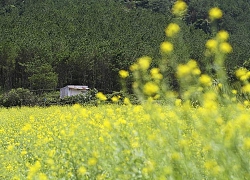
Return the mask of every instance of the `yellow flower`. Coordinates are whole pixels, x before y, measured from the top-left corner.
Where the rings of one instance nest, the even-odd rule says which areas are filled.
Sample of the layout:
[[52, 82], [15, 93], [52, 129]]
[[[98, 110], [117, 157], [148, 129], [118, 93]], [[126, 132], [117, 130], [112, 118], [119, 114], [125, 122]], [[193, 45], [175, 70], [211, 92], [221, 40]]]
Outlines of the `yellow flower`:
[[222, 17], [223, 13], [218, 7], [215, 7], [209, 10], [209, 16], [211, 20], [220, 19]]
[[227, 31], [223, 30], [222, 30], [218, 32], [217, 35], [218, 39], [222, 41], [227, 41], [229, 37], [229, 33]]
[[138, 70], [138, 65], [137, 64], [133, 64], [130, 66], [130, 70], [133, 71], [134, 71]]
[[77, 173], [80, 175], [84, 175], [87, 171], [85, 167], [81, 166], [80, 169], [79, 167]]
[[153, 79], [159, 79], [159, 80], [163, 78], [163, 76], [164, 75], [160, 74], [160, 69], [158, 68], [154, 68], [150, 70], [151, 75]]
[[13, 145], [9, 145], [7, 148], [8, 151], [12, 151], [13, 150], [15, 146]]
[[159, 68], [154, 68], [150, 70], [151, 75], [156, 74], [157, 74], [161, 71], [160, 70]]
[[181, 106], [182, 100], [180, 99], [176, 99], [175, 102], [175, 106]]
[[191, 69], [193, 69], [197, 67], [197, 62], [195, 60], [191, 59], [187, 64]]
[[103, 123], [103, 126], [107, 129], [109, 130], [112, 129], [112, 128], [111, 124], [109, 120], [105, 119]]
[[233, 94], [237, 94], [237, 90], [233, 89], [232, 92]]
[[217, 162], [215, 160], [211, 160], [206, 162], [205, 161], [204, 165], [207, 170], [210, 170], [216, 166], [217, 166]]
[[52, 149], [48, 151], [48, 156], [50, 157], [54, 157], [55, 153], [56, 155], [56, 150], [54, 149]]
[[131, 143], [131, 147], [134, 148], [139, 148], [140, 146], [139, 142], [137, 141], [132, 141]]
[[21, 152], [21, 156], [24, 156], [28, 153], [26, 152], [28, 151], [24, 150], [22, 151]]
[[45, 175], [47, 174], [41, 173], [40, 172], [38, 178], [39, 176], [39, 180], [47, 180], [49, 178]]
[[145, 57], [142, 57], [138, 59], [138, 63], [139, 67], [143, 70], [147, 70], [149, 67], [152, 59], [148, 56], [143, 56]]
[[181, 0], [177, 0], [174, 5], [172, 9], [172, 13], [177, 16], [181, 16], [185, 14], [183, 13], [185, 13], [187, 9], [187, 4], [183, 1]]
[[46, 160], [46, 163], [51, 166], [53, 166], [55, 163], [53, 159], [51, 158], [50, 158]]
[[242, 78], [241, 77], [246, 75], [248, 72], [249, 71], [245, 68], [241, 68], [237, 69], [235, 73], [238, 78]]
[[36, 161], [34, 165], [29, 167], [29, 171], [28, 174], [27, 179], [32, 179], [36, 173], [40, 170], [41, 166], [41, 163], [38, 161]]
[[118, 102], [119, 100], [120, 99], [116, 96], [114, 96], [110, 99], [114, 102]]
[[177, 77], [179, 78], [183, 77], [187, 75], [191, 72], [191, 68], [187, 65], [182, 64], [178, 65], [177, 70]]
[[24, 132], [31, 130], [32, 128], [31, 124], [26, 124], [22, 129], [22, 131], [26, 131]]
[[128, 71], [124, 70], [120, 70], [119, 73], [120, 77], [123, 78], [127, 78], [129, 75]]
[[212, 85], [212, 81], [211, 77], [207, 76], [209, 75], [204, 74], [202, 75], [201, 75], [199, 79], [200, 83], [206, 86], [211, 86]]
[[215, 39], [211, 39], [207, 41], [206, 44], [207, 49], [209, 49], [213, 51], [216, 49], [218, 43], [217, 42]]
[[242, 103], [246, 106], [250, 105], [249, 104], [249, 101], [247, 100], [246, 100]]
[[93, 157], [88, 160], [88, 165], [92, 166], [96, 165], [97, 161], [97, 159]]
[[107, 100], [107, 98], [102, 92], [98, 92], [96, 95], [97, 98], [103, 101]]
[[220, 51], [227, 54], [232, 52], [232, 47], [229, 43], [225, 42], [224, 42], [220, 44]]
[[198, 68], [196, 68], [192, 70], [192, 74], [195, 75], [200, 75], [201, 73], [200, 69]]
[[132, 103], [130, 102], [129, 98], [125, 97], [124, 100], [124, 104], [129, 105]]
[[159, 90], [159, 88], [155, 83], [151, 82], [147, 82], [144, 86], [143, 90], [145, 94], [150, 96], [156, 94]]
[[161, 51], [165, 53], [169, 53], [173, 51], [173, 47], [174, 48], [172, 43], [165, 41], [166, 42], [162, 42], [160, 46]]
[[172, 160], [179, 160], [180, 158], [180, 154], [178, 152], [174, 152], [174, 154], [173, 152], [171, 156]]
[[250, 138], [245, 138], [243, 143], [245, 144], [243, 145], [245, 149], [250, 149]]
[[242, 87], [243, 92], [248, 93], [250, 93], [250, 84], [247, 84]]
[[180, 28], [178, 24], [174, 23], [170, 23], [166, 29], [165, 31], [166, 35], [166, 36], [171, 37], [172, 37], [180, 31]]

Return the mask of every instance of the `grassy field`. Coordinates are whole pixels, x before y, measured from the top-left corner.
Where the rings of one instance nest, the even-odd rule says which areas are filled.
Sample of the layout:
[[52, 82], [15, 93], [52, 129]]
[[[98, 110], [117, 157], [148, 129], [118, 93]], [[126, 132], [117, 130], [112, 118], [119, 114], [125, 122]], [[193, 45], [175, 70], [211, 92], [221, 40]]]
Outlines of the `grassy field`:
[[177, 106], [165, 106], [148, 102], [144, 105], [129, 105], [125, 106], [117, 105], [106, 105], [95, 107], [83, 107], [78, 105], [63, 107], [36, 108], [22, 108], [0, 109], [0, 139], [1, 143], [0, 150], [0, 179], [128, 179], [250, 179], [249, 153], [250, 147], [250, 110], [239, 104], [231, 104], [226, 107], [220, 107], [215, 104], [204, 107], [194, 108], [187, 105]]

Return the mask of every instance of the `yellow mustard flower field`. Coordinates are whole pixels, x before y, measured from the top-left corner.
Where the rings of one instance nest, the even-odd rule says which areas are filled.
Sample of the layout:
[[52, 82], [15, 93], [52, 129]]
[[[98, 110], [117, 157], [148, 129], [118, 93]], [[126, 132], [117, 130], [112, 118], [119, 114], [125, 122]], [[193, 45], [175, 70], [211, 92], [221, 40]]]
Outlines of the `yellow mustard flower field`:
[[78, 105], [62, 107], [36, 108], [25, 107], [21, 108], [0, 109], [0, 179], [7, 179], [120, 179], [246, 179], [250, 178], [249, 162], [250, 142], [250, 110], [239, 104], [233, 104], [226, 107], [206, 107], [192, 108], [187, 105], [179, 106], [166, 106], [148, 102], [144, 105], [106, 105], [95, 107], [85, 107]]

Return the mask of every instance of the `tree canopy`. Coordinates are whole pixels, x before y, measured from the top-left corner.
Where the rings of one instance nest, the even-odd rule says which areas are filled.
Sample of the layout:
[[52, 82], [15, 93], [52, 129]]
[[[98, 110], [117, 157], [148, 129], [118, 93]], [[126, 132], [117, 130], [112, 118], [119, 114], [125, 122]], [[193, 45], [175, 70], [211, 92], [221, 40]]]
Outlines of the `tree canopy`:
[[[153, 56], [156, 62], [159, 57], [159, 44], [165, 39], [164, 30], [168, 23], [174, 18], [171, 14], [171, 8], [174, 2], [173, 0], [91, 0], [86, 1], [74, 0], [28, 0], [24, 1], [18, 0], [0, 0], [0, 7], [0, 87], [4, 90], [21, 87], [35, 90], [59, 88], [68, 84], [82, 84], [108, 92], [120, 89], [118, 74], [119, 69], [128, 69], [131, 64], [142, 55]], [[234, 49], [233, 55], [228, 58], [227, 64], [228, 72], [231, 73], [237, 66], [250, 66], [249, 38], [250, 20], [250, 3], [246, 0], [227, 0], [223, 1], [215, 0], [211, 1], [201, 0], [188, 0], [189, 9], [183, 21], [184, 39], [186, 50], [190, 52], [190, 58], [194, 58], [200, 63], [206, 63], [203, 58], [205, 41], [211, 36], [211, 25], [207, 16], [207, 10], [214, 6], [220, 7], [224, 13], [223, 19], [217, 25], [218, 29], [226, 29], [231, 33], [230, 42]], [[179, 47], [180, 56], [183, 49]]]

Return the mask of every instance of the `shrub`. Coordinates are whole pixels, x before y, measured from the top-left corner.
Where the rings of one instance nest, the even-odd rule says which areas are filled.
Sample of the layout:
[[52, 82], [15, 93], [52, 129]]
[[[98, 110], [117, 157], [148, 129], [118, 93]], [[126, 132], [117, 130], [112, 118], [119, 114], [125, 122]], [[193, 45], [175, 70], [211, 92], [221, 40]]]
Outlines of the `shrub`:
[[37, 97], [36, 96], [36, 95], [31, 92], [27, 89], [19, 88], [15, 89], [13, 89], [8, 92], [1, 95], [0, 97], [0, 101], [1, 105], [5, 107], [18, 106], [32, 106], [36, 104]]
[[81, 94], [73, 96], [66, 97], [58, 100], [58, 104], [63, 105], [70, 105], [77, 104], [88, 105], [86, 104], [92, 105], [96, 105], [97, 101], [95, 100], [97, 100], [95, 94], [96, 96], [97, 91], [96, 89], [92, 89], [90, 90], [85, 94]]

